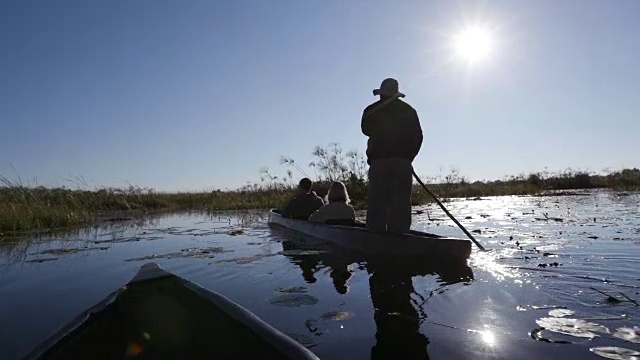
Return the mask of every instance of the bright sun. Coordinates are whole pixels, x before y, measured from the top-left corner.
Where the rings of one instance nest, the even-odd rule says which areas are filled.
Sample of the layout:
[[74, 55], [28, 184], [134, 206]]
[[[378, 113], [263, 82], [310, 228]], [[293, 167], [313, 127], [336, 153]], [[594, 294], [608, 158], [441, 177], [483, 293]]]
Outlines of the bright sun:
[[493, 40], [491, 34], [485, 29], [478, 27], [470, 27], [457, 34], [454, 38], [454, 46], [457, 54], [470, 63], [474, 63], [482, 61], [488, 58], [491, 54], [493, 46]]

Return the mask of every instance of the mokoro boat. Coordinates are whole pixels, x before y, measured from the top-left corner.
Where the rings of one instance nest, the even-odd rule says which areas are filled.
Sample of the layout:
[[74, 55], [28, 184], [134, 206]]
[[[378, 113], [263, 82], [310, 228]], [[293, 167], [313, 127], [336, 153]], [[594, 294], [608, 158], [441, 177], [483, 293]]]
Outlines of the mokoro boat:
[[471, 254], [471, 241], [464, 239], [453, 238], [412, 230], [404, 234], [377, 233], [366, 230], [364, 223], [357, 223], [353, 226], [337, 225], [329, 225], [283, 217], [278, 209], [272, 209], [269, 214], [268, 223], [285, 227], [314, 237], [350, 250], [371, 254], [390, 256], [412, 256], [439, 259], [441, 261], [465, 261]]
[[26, 359], [122, 359], [126, 358], [147, 359], [318, 359], [313, 353], [289, 337], [266, 323], [244, 308], [225, 297], [165, 271], [153, 262], [142, 266], [136, 276], [125, 286], [111, 294], [101, 302], [86, 311], [39, 345], [28, 355]]

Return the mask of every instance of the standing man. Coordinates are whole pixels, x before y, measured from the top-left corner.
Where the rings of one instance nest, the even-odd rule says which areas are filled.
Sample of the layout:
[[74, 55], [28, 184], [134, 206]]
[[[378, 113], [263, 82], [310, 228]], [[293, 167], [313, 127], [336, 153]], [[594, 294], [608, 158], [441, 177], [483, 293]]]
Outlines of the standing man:
[[399, 85], [397, 80], [389, 78], [383, 81], [379, 89], [373, 90], [373, 95], [380, 95], [380, 100], [370, 105], [364, 110], [361, 123], [361, 127], [363, 134], [369, 137], [367, 149], [367, 161], [369, 165], [369, 192], [366, 225], [369, 230], [385, 232], [404, 233], [410, 229], [411, 221], [412, 162], [421, 148], [423, 137], [421, 126], [415, 108], [399, 99], [406, 96], [399, 91]]

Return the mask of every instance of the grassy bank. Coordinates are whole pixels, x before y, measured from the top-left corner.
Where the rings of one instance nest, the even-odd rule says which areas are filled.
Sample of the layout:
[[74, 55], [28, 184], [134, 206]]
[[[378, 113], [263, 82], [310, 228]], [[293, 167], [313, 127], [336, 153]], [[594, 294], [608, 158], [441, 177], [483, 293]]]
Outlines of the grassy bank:
[[101, 219], [107, 219], [120, 212], [145, 212], [179, 210], [225, 210], [262, 208], [279, 206], [293, 194], [293, 190], [280, 188], [253, 190], [180, 193], [163, 193], [131, 187], [127, 189], [102, 189], [94, 191], [39, 187], [35, 188], [5, 183], [5, 186], [0, 187], [0, 233], [5, 233], [36, 229], [70, 227]]
[[[224, 191], [177, 193], [164, 193], [132, 187], [125, 189], [102, 189], [93, 191], [58, 188], [28, 187], [5, 180], [0, 189], [0, 233], [6, 234], [19, 231], [77, 226], [102, 218], [118, 211], [138, 211], [143, 212], [173, 210], [226, 210], [270, 208], [282, 206], [296, 193], [290, 181], [279, 183], [272, 181], [262, 184], [254, 184], [235, 191]], [[567, 172], [552, 175], [534, 174], [517, 176], [502, 180], [483, 182], [470, 182], [454, 173], [440, 179], [423, 179], [432, 191], [442, 198], [537, 194], [550, 190], [605, 188], [624, 190], [640, 190], [640, 169], [627, 169], [605, 175]], [[364, 209], [367, 199], [367, 183], [360, 178], [352, 177], [346, 181], [355, 206]], [[415, 205], [426, 203], [431, 200], [425, 191], [415, 184], [412, 198]], [[325, 195], [330, 181], [326, 180], [317, 181], [315, 188], [318, 194]]]

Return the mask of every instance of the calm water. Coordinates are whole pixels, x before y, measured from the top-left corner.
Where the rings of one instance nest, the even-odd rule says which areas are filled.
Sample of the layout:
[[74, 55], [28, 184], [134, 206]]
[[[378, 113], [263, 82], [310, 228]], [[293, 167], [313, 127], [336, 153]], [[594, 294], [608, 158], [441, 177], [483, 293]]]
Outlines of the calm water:
[[[16, 359], [69, 320], [128, 281], [145, 262], [154, 261], [175, 274], [230, 297], [326, 359], [397, 358], [461, 359], [466, 358], [524, 359], [636, 359], [640, 350], [640, 308], [626, 298], [640, 302], [640, 194], [594, 191], [575, 196], [529, 197], [499, 197], [448, 202], [446, 206], [468, 229], [478, 231], [476, 238], [493, 251], [473, 254], [467, 266], [448, 266], [383, 259], [364, 259], [322, 246], [289, 230], [267, 226], [265, 212], [228, 215], [182, 214], [88, 229], [63, 237], [4, 243], [0, 248], [0, 359]], [[465, 236], [435, 206], [416, 208], [413, 228], [458, 237]], [[595, 290], [614, 296], [618, 301], [607, 301], [607, 296]]]

